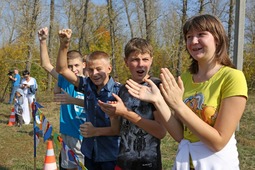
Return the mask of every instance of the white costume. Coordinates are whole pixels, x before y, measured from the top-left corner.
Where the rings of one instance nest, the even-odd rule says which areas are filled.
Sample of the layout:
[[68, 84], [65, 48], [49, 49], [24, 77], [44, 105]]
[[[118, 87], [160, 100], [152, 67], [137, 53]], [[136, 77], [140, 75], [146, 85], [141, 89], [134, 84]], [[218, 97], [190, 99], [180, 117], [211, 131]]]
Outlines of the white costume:
[[175, 163], [173, 169], [174, 170], [190, 170], [190, 159], [189, 155], [191, 156], [192, 162], [195, 170], [239, 170], [239, 166], [238, 153], [237, 151], [235, 135], [233, 135], [226, 146], [221, 150], [218, 152], [212, 152], [206, 145], [201, 142], [190, 143], [188, 140], [183, 139], [180, 143], [179, 145]]
[[[31, 104], [35, 98], [35, 94], [31, 93], [30, 89], [28, 88], [24, 88], [23, 91], [24, 95], [23, 110], [23, 119], [25, 124], [29, 124], [31, 119], [30, 114], [30, 109]], [[37, 89], [37, 84], [36, 80], [32, 77], [31, 76], [29, 81], [27, 81], [27, 80], [23, 78], [21, 81], [21, 87], [24, 84], [26, 84], [30, 86], [34, 85], [33, 86]]]

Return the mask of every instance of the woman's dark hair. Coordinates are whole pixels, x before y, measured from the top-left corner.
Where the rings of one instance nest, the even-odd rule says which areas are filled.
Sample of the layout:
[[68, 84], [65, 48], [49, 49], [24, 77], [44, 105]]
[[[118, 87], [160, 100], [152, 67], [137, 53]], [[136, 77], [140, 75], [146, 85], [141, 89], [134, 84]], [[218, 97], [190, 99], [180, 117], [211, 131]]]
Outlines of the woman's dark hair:
[[28, 70], [24, 70], [22, 74], [23, 76], [28, 75], [30, 75], [30, 72]]
[[[202, 31], [206, 31], [210, 32], [213, 36], [215, 40], [216, 44], [215, 58], [220, 64], [234, 68], [235, 67], [231, 61], [228, 54], [228, 38], [221, 22], [217, 17], [208, 14], [205, 14], [201, 15], [195, 16], [186, 21], [186, 22], [183, 27], [183, 32], [185, 40], [186, 43], [188, 41], [187, 40], [186, 36], [188, 32], [193, 30]], [[189, 68], [189, 70], [192, 74], [196, 74], [198, 71], [198, 65], [197, 61], [190, 56], [192, 58], [192, 62]]]

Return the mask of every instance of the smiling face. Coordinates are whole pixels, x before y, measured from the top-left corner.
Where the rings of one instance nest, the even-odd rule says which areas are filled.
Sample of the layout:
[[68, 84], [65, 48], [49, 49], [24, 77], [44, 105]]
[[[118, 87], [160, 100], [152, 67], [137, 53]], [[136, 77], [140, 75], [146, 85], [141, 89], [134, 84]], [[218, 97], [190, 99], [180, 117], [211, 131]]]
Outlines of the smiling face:
[[68, 59], [68, 68], [78, 76], [82, 76], [83, 74], [83, 70], [85, 67], [85, 63], [80, 60], [82, 59], [76, 58], [72, 59]]
[[143, 54], [135, 52], [131, 52], [127, 58], [125, 58], [125, 63], [126, 65], [129, 69], [132, 76], [132, 79], [138, 83], [140, 83], [142, 82], [149, 77], [149, 72], [153, 59], [150, 55], [151, 54], [145, 53]]
[[88, 72], [88, 74], [92, 82], [100, 89], [106, 85], [109, 80], [109, 76], [111, 72], [112, 68], [110, 64], [106, 59], [102, 58], [98, 59], [88, 60], [86, 68]]
[[216, 17], [212, 15], [206, 14], [202, 14], [200, 15], [194, 16], [186, 21], [183, 27], [183, 32], [186, 44], [186, 47], [192, 58], [192, 61], [189, 70], [192, 74], [196, 74], [199, 69], [199, 62], [204, 61], [201, 59], [209, 59], [210, 58], [214, 61], [223, 65], [234, 67], [229, 57], [228, 52], [228, 38], [223, 26], [220, 20]]
[[199, 62], [207, 61], [211, 61], [214, 58], [216, 49], [216, 44], [215, 40], [213, 36], [210, 32], [206, 31], [202, 31], [190, 30], [186, 35], [186, 43], [187, 49], [189, 53], [193, 58]]
[[83, 71], [86, 66], [84, 60], [83, 62], [83, 57], [79, 51], [74, 50], [70, 50], [69, 52], [68, 50], [67, 56], [67, 60], [68, 68], [74, 73], [75, 73], [76, 76], [84, 76]]

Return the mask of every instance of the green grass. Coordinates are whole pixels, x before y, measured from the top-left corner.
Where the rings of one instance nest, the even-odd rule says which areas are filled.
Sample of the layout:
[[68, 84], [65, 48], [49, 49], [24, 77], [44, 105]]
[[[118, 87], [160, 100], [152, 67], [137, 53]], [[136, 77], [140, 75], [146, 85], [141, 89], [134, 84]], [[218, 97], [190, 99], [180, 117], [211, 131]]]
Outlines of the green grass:
[[[12, 106], [0, 103], [0, 152], [1, 150], [0, 159], [0, 170], [30, 170], [34, 169], [34, 160], [36, 160], [36, 169], [39, 170], [43, 169], [44, 162], [44, 158], [46, 153], [46, 143], [44, 143], [42, 138], [40, 138], [40, 142], [37, 148], [37, 155], [34, 159], [33, 140], [33, 125], [25, 125], [20, 128], [15, 126], [7, 126], [8, 121]], [[255, 97], [254, 93], [250, 94], [246, 109], [240, 123], [240, 131], [236, 131], [236, 137], [238, 142], [238, 146], [240, 163], [240, 170], [246, 170], [255, 169], [255, 130], [255, 122], [254, 124], [255, 116]], [[52, 102], [52, 95], [50, 96], [46, 94], [39, 94], [37, 99], [39, 103], [43, 105], [42, 111], [53, 126], [53, 131], [58, 133], [59, 129], [59, 107], [56, 103]], [[178, 144], [168, 135], [162, 140], [161, 147], [162, 159], [163, 165], [163, 169], [167, 170], [171, 168], [173, 164], [177, 147]], [[58, 161], [58, 156], [59, 150], [58, 150], [54, 147], [56, 158]]]
[[246, 170], [251, 169], [255, 169], [255, 154], [254, 156], [255, 150], [255, 133], [254, 128], [255, 130], [255, 122], [254, 124], [255, 117], [255, 113], [254, 115], [255, 109], [255, 97], [254, 93], [253, 93], [249, 95], [248, 104], [247, 104], [245, 112], [241, 120], [240, 127], [240, 132], [239, 130], [236, 134], [237, 141], [238, 143], [239, 157], [240, 161], [241, 169]]
[[[45, 155], [46, 155], [47, 146], [47, 142], [44, 143], [41, 137], [36, 153], [36, 157], [34, 157], [33, 140], [33, 124], [27, 125], [23, 125], [22, 127], [12, 126], [7, 126], [7, 122], [9, 121], [9, 114], [10, 116], [12, 106], [1, 103], [0, 106], [1, 109], [0, 114], [0, 148], [1, 152], [0, 157], [0, 170], [30, 170], [34, 169], [34, 165], [36, 165], [36, 169], [39, 170], [43, 169]], [[43, 97], [40, 95], [38, 102], [45, 107], [41, 109], [44, 114], [53, 127], [53, 132], [59, 133], [59, 105], [53, 102], [48, 102], [52, 100], [52, 96]], [[55, 146], [54, 150], [55, 150], [56, 159], [58, 160], [58, 155], [59, 151], [57, 151]]]

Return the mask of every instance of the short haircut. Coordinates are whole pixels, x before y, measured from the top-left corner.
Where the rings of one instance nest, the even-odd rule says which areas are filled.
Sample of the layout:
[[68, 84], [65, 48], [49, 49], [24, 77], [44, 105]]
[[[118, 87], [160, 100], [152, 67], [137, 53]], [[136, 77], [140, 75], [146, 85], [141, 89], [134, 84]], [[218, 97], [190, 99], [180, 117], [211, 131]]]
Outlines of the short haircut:
[[153, 49], [151, 45], [150, 45], [148, 41], [142, 38], [133, 38], [126, 44], [125, 49], [125, 58], [128, 58], [130, 54], [134, 52], [139, 54], [143, 54], [148, 53], [152, 58], [153, 54]]
[[83, 59], [83, 57], [80, 51], [76, 50], [71, 50], [67, 52], [67, 60], [72, 59], [80, 59], [80, 61], [84, 62]]
[[99, 59], [104, 59], [108, 62], [110, 63], [108, 64], [111, 64], [111, 60], [109, 55], [105, 52], [101, 51], [95, 51], [93, 52], [86, 57], [86, 62], [87, 62]]

